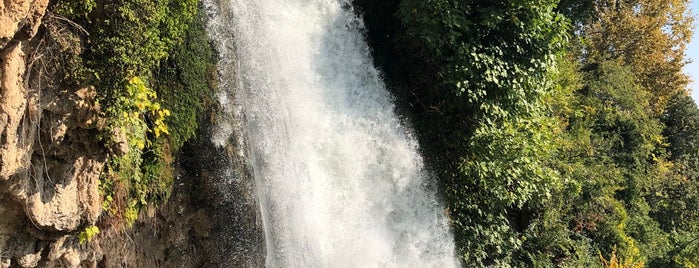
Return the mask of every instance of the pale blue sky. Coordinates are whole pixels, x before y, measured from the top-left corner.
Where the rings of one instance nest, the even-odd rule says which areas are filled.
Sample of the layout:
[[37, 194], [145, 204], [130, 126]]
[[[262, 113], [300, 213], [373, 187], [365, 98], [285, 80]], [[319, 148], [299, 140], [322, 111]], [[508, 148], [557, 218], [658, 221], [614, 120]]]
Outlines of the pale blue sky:
[[697, 19], [695, 22], [694, 35], [691, 42], [688, 47], [686, 53], [687, 58], [693, 61], [685, 67], [685, 72], [691, 76], [694, 81], [688, 86], [692, 91], [692, 97], [694, 98], [695, 102], [699, 102], [699, 83], [696, 81], [699, 81], [699, 28], [697, 24], [697, 21], [699, 21], [699, 15], [697, 15], [699, 11], [699, 0], [691, 0], [691, 11]]

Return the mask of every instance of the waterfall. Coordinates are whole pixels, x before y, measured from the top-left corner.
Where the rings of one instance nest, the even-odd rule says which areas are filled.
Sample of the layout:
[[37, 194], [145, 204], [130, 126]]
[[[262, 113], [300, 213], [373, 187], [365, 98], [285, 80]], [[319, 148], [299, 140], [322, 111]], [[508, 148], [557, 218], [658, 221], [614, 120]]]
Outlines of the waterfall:
[[[356, 16], [349, 0], [223, 0], [219, 3], [205, 1], [210, 17], [209, 30], [218, 47], [220, 55], [221, 92], [219, 98], [225, 109], [239, 119], [244, 135], [246, 150], [253, 169], [264, 225], [267, 247], [266, 267], [456, 267], [454, 245], [443, 206], [437, 199], [433, 178], [424, 169], [415, 139], [394, 113], [393, 101], [372, 61], [364, 36], [363, 22]], [[234, 122], [221, 122], [220, 130], [215, 135], [219, 144], [224, 144]]]

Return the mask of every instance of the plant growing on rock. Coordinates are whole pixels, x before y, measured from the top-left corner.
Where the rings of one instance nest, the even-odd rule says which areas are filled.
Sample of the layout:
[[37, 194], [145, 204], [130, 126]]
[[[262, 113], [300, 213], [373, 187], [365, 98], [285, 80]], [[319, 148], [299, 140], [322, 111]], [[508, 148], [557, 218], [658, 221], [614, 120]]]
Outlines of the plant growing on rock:
[[130, 0], [116, 2], [105, 0], [60, 0], [52, 4], [52, 12], [71, 21], [85, 31], [82, 53], [75, 69], [91, 75], [77, 75], [75, 84], [93, 84], [98, 90], [98, 98], [108, 122], [102, 134], [103, 140], [111, 151], [99, 188], [103, 198], [102, 210], [112, 216], [102, 218], [116, 226], [135, 221], [140, 209], [148, 204], [157, 205], [167, 200], [173, 180], [173, 155], [185, 141], [193, 137], [197, 126], [196, 115], [200, 114], [202, 99], [211, 92], [211, 85], [205, 82], [213, 61], [213, 54], [198, 11], [198, 0], [176, 0], [154, 1]]

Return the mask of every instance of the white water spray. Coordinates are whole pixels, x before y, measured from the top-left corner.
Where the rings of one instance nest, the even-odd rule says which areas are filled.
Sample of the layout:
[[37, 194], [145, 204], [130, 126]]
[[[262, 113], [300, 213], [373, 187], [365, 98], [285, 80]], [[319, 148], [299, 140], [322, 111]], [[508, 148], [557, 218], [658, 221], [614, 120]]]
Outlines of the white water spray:
[[[266, 234], [267, 267], [456, 267], [453, 241], [442, 206], [437, 200], [430, 178], [424, 170], [415, 141], [394, 114], [394, 104], [371, 60], [369, 50], [362, 34], [364, 25], [354, 14], [349, 0], [231, 0], [218, 5], [208, 3], [211, 19], [209, 28], [221, 54], [222, 88], [235, 88], [235, 93], [225, 92], [220, 96], [222, 105], [243, 117], [242, 125], [256, 180]], [[217, 137], [228, 137], [224, 121]]]

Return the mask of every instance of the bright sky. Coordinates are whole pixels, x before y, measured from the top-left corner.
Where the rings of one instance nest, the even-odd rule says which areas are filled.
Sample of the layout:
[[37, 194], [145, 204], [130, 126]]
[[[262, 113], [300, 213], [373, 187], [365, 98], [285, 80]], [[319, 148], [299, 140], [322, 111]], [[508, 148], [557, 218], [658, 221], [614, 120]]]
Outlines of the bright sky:
[[693, 61], [685, 67], [685, 72], [691, 76], [694, 81], [688, 86], [692, 91], [692, 96], [695, 101], [699, 103], [699, 25], [697, 24], [699, 21], [699, 0], [691, 0], [690, 8], [695, 17], [697, 17], [697, 21], [695, 21], [695, 25], [694, 34], [692, 40], [687, 49], [686, 54], [687, 58]]

